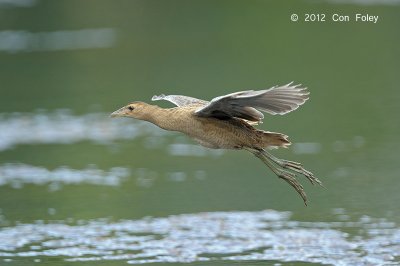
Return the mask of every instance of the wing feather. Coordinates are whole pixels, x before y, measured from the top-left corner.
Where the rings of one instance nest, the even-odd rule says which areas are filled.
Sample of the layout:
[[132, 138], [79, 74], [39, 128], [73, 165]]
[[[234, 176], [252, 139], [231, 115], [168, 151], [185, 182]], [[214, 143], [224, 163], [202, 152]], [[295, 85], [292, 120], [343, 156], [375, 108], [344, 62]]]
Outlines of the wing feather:
[[154, 95], [151, 100], [153, 101], [164, 100], [168, 101], [174, 104], [179, 107], [179, 106], [183, 106], [193, 104], [200, 104], [205, 105], [209, 102], [203, 100], [192, 97], [180, 95], [166, 95], [162, 94], [158, 96]]
[[261, 112], [265, 112], [274, 115], [278, 114], [283, 115], [297, 109], [301, 105], [309, 99], [309, 93], [305, 87], [299, 87], [302, 85], [293, 85], [291, 83], [281, 86], [276, 86], [269, 89], [256, 91], [252, 90], [238, 92], [214, 98], [206, 105], [197, 110], [196, 114], [200, 116], [217, 116], [214, 114], [223, 114], [228, 117], [235, 117], [253, 121], [260, 122], [264, 117]]

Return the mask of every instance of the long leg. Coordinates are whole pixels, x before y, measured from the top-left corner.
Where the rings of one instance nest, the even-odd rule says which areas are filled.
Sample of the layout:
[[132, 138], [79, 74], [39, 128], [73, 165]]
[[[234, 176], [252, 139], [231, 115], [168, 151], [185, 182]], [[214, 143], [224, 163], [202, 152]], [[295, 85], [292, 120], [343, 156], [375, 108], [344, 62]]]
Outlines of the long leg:
[[307, 206], [307, 197], [303, 187], [295, 178], [296, 175], [288, 171], [279, 168], [274, 165], [274, 161], [265, 154], [264, 154], [262, 150], [260, 150], [249, 148], [244, 148], [252, 153], [257, 157], [264, 163], [280, 178], [284, 180], [292, 186], [299, 194], [302, 198], [303, 200], [305, 205]]
[[313, 185], [317, 184], [323, 186], [321, 181], [316, 177], [309, 171], [303, 168], [302, 164], [301, 163], [280, 159], [271, 154], [265, 150], [262, 150], [262, 154], [263, 153], [276, 164], [286, 169], [289, 169], [297, 173], [304, 175]]

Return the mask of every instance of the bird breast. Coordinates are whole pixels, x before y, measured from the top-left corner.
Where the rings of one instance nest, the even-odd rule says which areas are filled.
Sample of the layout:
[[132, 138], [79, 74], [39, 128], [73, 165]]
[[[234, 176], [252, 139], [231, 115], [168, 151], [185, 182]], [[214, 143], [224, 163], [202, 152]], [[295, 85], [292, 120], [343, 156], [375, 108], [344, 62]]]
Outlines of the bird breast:
[[209, 148], [220, 149], [235, 149], [240, 148], [249, 144], [255, 136], [255, 132], [244, 126], [233, 119], [225, 120], [221, 120], [216, 118], [206, 117], [208, 118], [199, 117], [193, 114], [192, 114], [190, 118], [186, 120], [188, 122], [183, 132], [195, 140], [201, 145]]
[[224, 120], [212, 117], [201, 117], [195, 114], [195, 110], [199, 109], [195, 106], [186, 106], [167, 109], [160, 109], [153, 113], [152, 117], [149, 121], [166, 130], [182, 132], [195, 140], [201, 145], [209, 148], [220, 149], [237, 149], [246, 146], [252, 147], [259, 137], [255, 128], [236, 118], [231, 118]]

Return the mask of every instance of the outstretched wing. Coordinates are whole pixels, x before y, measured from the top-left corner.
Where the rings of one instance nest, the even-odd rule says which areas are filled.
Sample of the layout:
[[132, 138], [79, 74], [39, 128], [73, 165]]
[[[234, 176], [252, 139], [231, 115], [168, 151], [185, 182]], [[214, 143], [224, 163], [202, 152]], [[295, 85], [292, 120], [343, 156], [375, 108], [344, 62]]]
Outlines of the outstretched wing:
[[156, 95], [152, 97], [151, 101], [165, 100], [170, 102], [174, 104], [179, 107], [179, 106], [183, 106], [193, 104], [200, 104], [205, 105], [209, 102], [203, 100], [187, 96], [177, 95], [166, 95], [162, 94], [158, 96], [156, 96]]
[[238, 92], [214, 98], [205, 106], [196, 111], [196, 114], [200, 116], [229, 117], [235, 117], [258, 122], [265, 118], [261, 112], [266, 112], [273, 115], [279, 114], [283, 115], [296, 109], [305, 102], [308, 98], [309, 93], [306, 88], [300, 87], [302, 85], [293, 85], [290, 83], [283, 86], [276, 86], [266, 90], [260, 90], [256, 91], [252, 90]]

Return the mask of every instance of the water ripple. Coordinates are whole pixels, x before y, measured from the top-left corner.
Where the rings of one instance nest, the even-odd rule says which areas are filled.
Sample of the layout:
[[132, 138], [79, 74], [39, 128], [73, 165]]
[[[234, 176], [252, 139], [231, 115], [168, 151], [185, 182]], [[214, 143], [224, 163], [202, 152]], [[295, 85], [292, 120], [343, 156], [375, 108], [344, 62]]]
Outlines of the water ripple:
[[[6, 259], [19, 257], [66, 256], [66, 261], [89, 261], [124, 260], [131, 264], [140, 264], [158, 262], [189, 262], [217, 260], [232, 260], [236, 261], [249, 260], [297, 261], [341, 265], [396, 265], [396, 257], [400, 256], [400, 230], [395, 224], [379, 219], [360, 219], [355, 222], [344, 221], [328, 222], [303, 222], [290, 220], [290, 213], [267, 210], [258, 212], [222, 212], [176, 215], [163, 218], [145, 218], [137, 220], [125, 220], [114, 222], [105, 220], [87, 221], [74, 226], [62, 222], [45, 224], [22, 224], [0, 230], [0, 256]], [[358, 235], [351, 235], [341, 230], [355, 229]]]
[[50, 32], [30, 32], [22, 30], [10, 30], [0, 31], [0, 51], [4, 51], [10, 53], [24, 52], [47, 51], [73, 50], [80, 49], [109, 48], [116, 44], [116, 30], [111, 28], [100, 28], [98, 29], [61, 30]]
[[13, 164], [10, 163], [6, 164], [0, 165], [0, 186], [6, 185], [10, 185], [14, 188], [21, 188], [24, 184], [47, 185], [48, 183], [50, 190], [58, 190], [62, 185], [79, 184], [83, 183], [96, 185], [117, 186], [130, 175], [129, 169], [120, 167], [114, 167], [106, 171], [99, 169], [94, 166], [90, 166], [85, 169], [78, 170], [67, 167], [59, 167], [53, 170], [41, 167], [18, 163], [19, 164]]
[[93, 141], [97, 143], [107, 144], [118, 139], [133, 139], [139, 137], [148, 137], [166, 135], [165, 131], [159, 130], [153, 130], [156, 128], [149, 123], [127, 119], [110, 119], [108, 114], [100, 113], [94, 113], [78, 116], [70, 114], [68, 111], [58, 111], [53, 113], [36, 113], [30, 114], [26, 113], [0, 114], [0, 151], [10, 149], [18, 145], [29, 144], [47, 144], [51, 143], [64, 144], [70, 144], [86, 140]]

